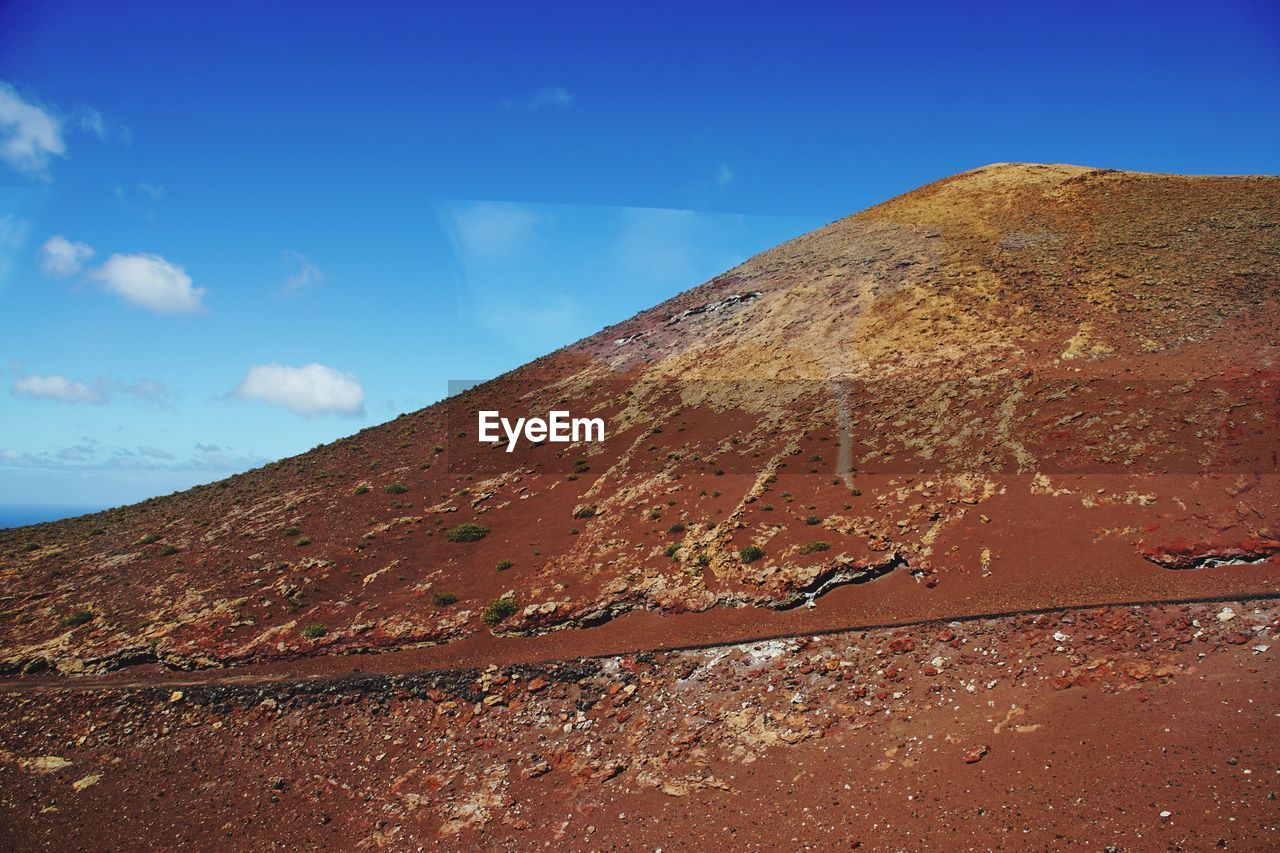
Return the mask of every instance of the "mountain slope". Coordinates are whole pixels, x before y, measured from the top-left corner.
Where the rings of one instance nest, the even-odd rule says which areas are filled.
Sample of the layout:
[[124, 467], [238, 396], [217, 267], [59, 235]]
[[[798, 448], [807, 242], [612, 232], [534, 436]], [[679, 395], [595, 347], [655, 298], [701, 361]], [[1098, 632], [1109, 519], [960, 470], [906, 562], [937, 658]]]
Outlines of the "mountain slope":
[[[482, 655], [518, 641], [490, 636], [560, 632], [561, 648], [589, 648], [602, 622], [624, 648], [662, 642], [709, 642], [846, 625], [1093, 603], [1274, 592], [1278, 586], [1277, 357], [1280, 353], [1280, 178], [1152, 175], [1064, 166], [999, 164], [941, 180], [786, 243], [627, 321], [442, 403], [218, 484], [79, 519], [0, 533], [6, 611], [0, 641], [8, 671], [94, 672], [157, 661], [171, 668], [207, 668], [346, 652], [455, 646]], [[509, 417], [543, 415], [552, 408], [607, 420], [604, 444], [485, 446], [475, 440], [477, 409], [497, 409]], [[468, 522], [488, 529], [479, 541], [450, 541], [447, 531]], [[506, 598], [515, 605], [505, 618], [484, 620], [487, 605]]]

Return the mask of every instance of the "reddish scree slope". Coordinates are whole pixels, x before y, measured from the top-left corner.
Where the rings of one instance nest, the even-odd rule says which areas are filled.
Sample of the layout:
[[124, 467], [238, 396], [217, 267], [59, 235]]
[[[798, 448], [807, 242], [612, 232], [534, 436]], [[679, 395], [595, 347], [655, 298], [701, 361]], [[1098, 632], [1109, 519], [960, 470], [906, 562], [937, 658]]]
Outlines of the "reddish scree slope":
[[[636, 317], [445, 402], [221, 483], [82, 518], [0, 533], [4, 618], [0, 625], [0, 661], [9, 673], [95, 674], [155, 661], [173, 669], [260, 668], [288, 659], [290, 671], [322, 670], [337, 652], [382, 651], [359, 665], [412, 668], [426, 662], [512, 660], [803, 632], [832, 627], [1097, 603], [1275, 592], [1280, 581], [1277, 466], [1277, 357], [1280, 353], [1280, 178], [1151, 175], [1065, 166], [994, 165], [937, 182], [782, 245]], [[486, 447], [474, 441], [478, 408], [529, 416], [557, 408], [607, 419], [605, 444]], [[506, 595], [516, 611], [491, 629], [481, 617], [486, 604]], [[468, 521], [488, 529], [481, 541], [451, 542], [445, 531]], [[749, 563], [739, 553], [749, 545], [763, 554]]]

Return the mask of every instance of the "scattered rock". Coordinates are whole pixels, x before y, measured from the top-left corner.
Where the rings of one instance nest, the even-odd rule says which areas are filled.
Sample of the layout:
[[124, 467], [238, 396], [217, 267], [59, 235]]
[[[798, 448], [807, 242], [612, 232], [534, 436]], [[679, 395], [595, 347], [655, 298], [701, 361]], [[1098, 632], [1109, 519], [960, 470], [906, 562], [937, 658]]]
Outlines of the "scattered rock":
[[89, 774], [73, 782], [73, 789], [78, 793], [100, 781], [102, 777], [101, 774]]

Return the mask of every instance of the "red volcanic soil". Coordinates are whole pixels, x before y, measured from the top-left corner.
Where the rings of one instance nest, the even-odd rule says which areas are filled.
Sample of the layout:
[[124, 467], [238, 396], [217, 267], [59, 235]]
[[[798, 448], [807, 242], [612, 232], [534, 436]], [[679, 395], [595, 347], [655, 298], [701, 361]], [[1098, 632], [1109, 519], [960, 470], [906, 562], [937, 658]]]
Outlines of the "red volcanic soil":
[[0, 693], [0, 826], [14, 848], [335, 846], [380, 847], [631, 849], [728, 847], [877, 849], [1204, 848], [1259, 849], [1280, 829], [1280, 716], [1276, 712], [1275, 638], [1280, 608], [1272, 603], [1102, 609], [782, 640], [708, 649], [399, 676], [129, 689], [44, 687]]
[[[647, 312], [447, 401], [226, 481], [104, 513], [0, 534], [0, 750], [1, 827], [24, 846], [98, 846], [76, 827], [110, 827], [108, 846], [166, 846], [176, 839], [249, 848], [287, 841], [338, 845], [677, 846], [1048, 847], [1267, 846], [1275, 830], [1274, 602], [1280, 598], [1280, 373], [1280, 178], [1154, 176], [1067, 166], [995, 165], [937, 182], [777, 247]], [[478, 444], [477, 410], [518, 418], [560, 409], [607, 421], [605, 443]]]

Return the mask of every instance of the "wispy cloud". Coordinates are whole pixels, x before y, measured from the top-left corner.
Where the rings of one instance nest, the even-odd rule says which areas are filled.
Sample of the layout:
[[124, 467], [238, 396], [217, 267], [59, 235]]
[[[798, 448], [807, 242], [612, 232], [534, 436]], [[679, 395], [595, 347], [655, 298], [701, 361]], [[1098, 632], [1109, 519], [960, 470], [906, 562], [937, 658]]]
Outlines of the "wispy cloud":
[[142, 216], [149, 221], [154, 220], [160, 205], [167, 195], [167, 189], [162, 185], [146, 182], [138, 182], [129, 187], [116, 182], [113, 186], [113, 192], [120, 206], [125, 210]]
[[109, 395], [109, 390], [102, 378], [89, 382], [71, 380], [58, 374], [44, 375], [31, 375], [14, 376], [11, 386], [11, 393], [17, 397], [75, 403], [105, 403]]
[[47, 179], [50, 158], [65, 156], [66, 150], [61, 121], [51, 112], [24, 97], [9, 84], [0, 82], [0, 158], [14, 170], [39, 179]]
[[37, 463], [37, 459], [30, 455], [16, 450], [4, 448], [0, 448], [0, 464], [4, 464], [18, 466], [32, 466]]
[[56, 451], [54, 454], [58, 460], [73, 462], [81, 462], [89, 460], [96, 449], [95, 443], [84, 444], [66, 447]]
[[41, 267], [46, 274], [58, 277], [67, 277], [77, 274], [94, 254], [94, 250], [86, 244], [69, 240], [59, 235], [54, 235], [41, 248]]
[[19, 398], [67, 403], [81, 403], [102, 404], [108, 402], [115, 394], [122, 394], [146, 402], [159, 404], [169, 402], [171, 394], [165, 386], [157, 380], [145, 378], [133, 383], [125, 383], [105, 377], [97, 377], [91, 380], [76, 380], [57, 374], [28, 374], [21, 371], [19, 362], [14, 362], [12, 369], [13, 376], [10, 389], [12, 395]]
[[232, 397], [248, 400], [257, 400], [281, 406], [298, 415], [313, 416], [326, 414], [363, 415], [365, 394], [363, 388], [354, 376], [317, 363], [313, 363], [298, 367], [274, 364], [252, 366], [238, 387], [231, 393]]
[[529, 111], [535, 111], [544, 109], [559, 110], [567, 110], [573, 106], [576, 96], [562, 86], [550, 86], [541, 88], [528, 97], [522, 100], [510, 98], [502, 100], [502, 106], [509, 110], [519, 108]]
[[128, 302], [158, 313], [174, 315], [198, 313], [204, 310], [203, 297], [206, 291], [193, 286], [193, 281], [183, 267], [155, 254], [113, 254], [104, 264], [90, 272], [89, 277]]
[[282, 259], [289, 271], [281, 287], [281, 293], [286, 296], [295, 294], [314, 285], [320, 284], [324, 279], [324, 273], [304, 255], [292, 250], [286, 249], [281, 252]]
[[69, 131], [91, 134], [102, 141], [119, 140], [127, 143], [131, 137], [130, 129], [108, 119], [98, 110], [84, 106], [68, 111], [56, 110], [21, 92], [11, 84], [0, 81], [0, 160], [14, 171], [41, 182], [50, 180], [49, 170], [53, 159], [67, 156], [67, 135]]
[[734, 170], [727, 164], [721, 164], [716, 174], [716, 183], [722, 187], [726, 186], [734, 180]]
[[133, 383], [119, 386], [119, 391], [127, 395], [146, 402], [159, 403], [168, 402], [172, 396], [166, 386], [154, 379], [145, 378]]
[[568, 109], [574, 104], [575, 96], [564, 88], [559, 86], [540, 88], [526, 103], [527, 107], [532, 110], [545, 108]]
[[229, 448], [196, 443], [190, 451], [174, 450], [153, 446], [130, 447], [106, 445], [86, 437], [78, 444], [36, 453], [28, 453], [10, 448], [0, 448], [0, 467], [46, 470], [107, 471], [189, 471], [223, 473], [245, 470], [270, 461], [258, 455], [238, 453]]

